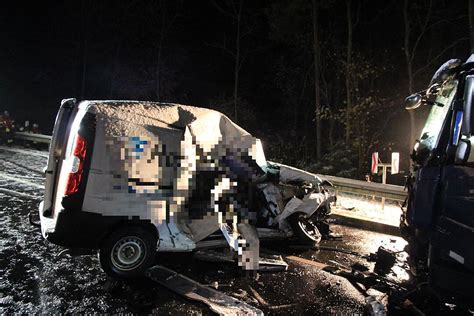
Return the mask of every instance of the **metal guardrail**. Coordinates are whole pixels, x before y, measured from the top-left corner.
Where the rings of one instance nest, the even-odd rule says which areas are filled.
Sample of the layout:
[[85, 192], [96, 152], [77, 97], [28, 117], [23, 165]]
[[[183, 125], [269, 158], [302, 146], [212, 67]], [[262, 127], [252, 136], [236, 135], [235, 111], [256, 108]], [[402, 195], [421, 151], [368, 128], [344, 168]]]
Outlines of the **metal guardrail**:
[[326, 179], [332, 183], [335, 187], [337, 191], [355, 194], [374, 196], [380, 197], [384, 197], [391, 200], [400, 201], [404, 201], [407, 195], [407, 191], [405, 191], [403, 186], [394, 185], [363, 181], [359, 180], [337, 177], [325, 175], [317, 175]]
[[45, 143], [49, 144], [51, 140], [52, 136], [47, 135], [39, 134], [24, 132], [16, 132], [15, 134], [15, 138], [19, 139], [24, 140], [41, 143]]
[[[364, 195], [383, 197], [393, 200], [400, 201], [404, 201], [407, 193], [402, 186], [369, 182], [345, 178], [337, 177], [326, 175], [317, 175], [326, 179], [332, 183], [333, 183], [337, 191], [341, 192]], [[15, 138], [30, 141], [41, 143], [50, 143], [52, 137], [48, 135], [37, 134], [22, 132], [15, 133]]]

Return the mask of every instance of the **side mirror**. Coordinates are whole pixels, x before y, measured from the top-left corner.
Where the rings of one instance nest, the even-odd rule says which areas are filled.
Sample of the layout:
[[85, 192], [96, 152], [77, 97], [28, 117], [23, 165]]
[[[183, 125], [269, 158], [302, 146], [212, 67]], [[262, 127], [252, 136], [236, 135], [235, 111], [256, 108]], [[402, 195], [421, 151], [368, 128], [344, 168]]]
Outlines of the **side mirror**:
[[469, 140], [467, 139], [461, 139], [457, 147], [457, 148], [455, 156], [455, 164], [462, 165], [466, 164], [469, 158], [469, 157], [471, 150], [471, 144]]
[[474, 131], [474, 111], [473, 107], [474, 97], [474, 75], [468, 75], [465, 80], [464, 101], [464, 112], [462, 128], [462, 135], [473, 135]]
[[408, 110], [412, 110], [417, 108], [421, 105], [422, 97], [419, 93], [416, 93], [409, 96], [405, 99], [405, 109]]

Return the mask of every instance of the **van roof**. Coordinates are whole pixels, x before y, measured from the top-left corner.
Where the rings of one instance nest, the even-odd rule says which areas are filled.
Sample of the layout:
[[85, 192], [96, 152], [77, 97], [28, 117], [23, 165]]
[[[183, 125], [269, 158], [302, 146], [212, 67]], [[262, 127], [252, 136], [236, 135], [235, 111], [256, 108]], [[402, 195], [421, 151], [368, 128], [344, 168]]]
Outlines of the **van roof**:
[[223, 136], [239, 137], [245, 135], [249, 135], [249, 133], [234, 123], [225, 115], [217, 111], [210, 109], [172, 103], [166, 103], [143, 101], [113, 100], [94, 100], [90, 101], [82, 101], [80, 105], [86, 107], [88, 111], [97, 114], [97, 120], [104, 123], [105, 130], [105, 134], [110, 136], [125, 135], [143, 135], [143, 128], [149, 130], [158, 128], [163, 129], [177, 129], [183, 131], [191, 125], [200, 126], [200, 134], [214, 132]]

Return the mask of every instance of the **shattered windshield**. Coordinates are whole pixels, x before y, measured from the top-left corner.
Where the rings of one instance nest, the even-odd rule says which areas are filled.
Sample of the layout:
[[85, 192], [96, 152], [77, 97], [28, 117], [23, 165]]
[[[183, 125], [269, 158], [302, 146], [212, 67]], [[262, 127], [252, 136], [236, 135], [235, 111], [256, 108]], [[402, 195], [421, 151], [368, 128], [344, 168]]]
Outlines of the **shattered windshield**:
[[454, 80], [444, 84], [438, 94], [436, 98], [436, 105], [433, 105], [431, 109], [424, 127], [421, 134], [420, 141], [420, 146], [430, 151], [434, 149], [438, 141], [439, 137], [446, 115], [455, 96], [458, 84], [458, 80]]

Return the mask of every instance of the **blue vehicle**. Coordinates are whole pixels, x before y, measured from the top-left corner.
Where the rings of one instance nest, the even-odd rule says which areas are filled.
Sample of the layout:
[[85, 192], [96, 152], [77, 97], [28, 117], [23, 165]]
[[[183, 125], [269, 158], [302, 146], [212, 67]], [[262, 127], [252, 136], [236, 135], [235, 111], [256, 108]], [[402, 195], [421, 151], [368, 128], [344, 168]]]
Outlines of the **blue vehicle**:
[[410, 267], [413, 274], [421, 281], [427, 281], [432, 289], [443, 297], [457, 297], [472, 300], [474, 296], [474, 152], [473, 148], [474, 136], [474, 54], [466, 62], [456, 59], [450, 60], [443, 64], [435, 74], [426, 90], [409, 96], [406, 100], [406, 109], [411, 111], [421, 106], [430, 106], [431, 108], [420, 137], [414, 146], [412, 154], [413, 170], [412, 174], [407, 180], [408, 196], [401, 219], [400, 227], [402, 235], [408, 242], [407, 251], [410, 257]]

